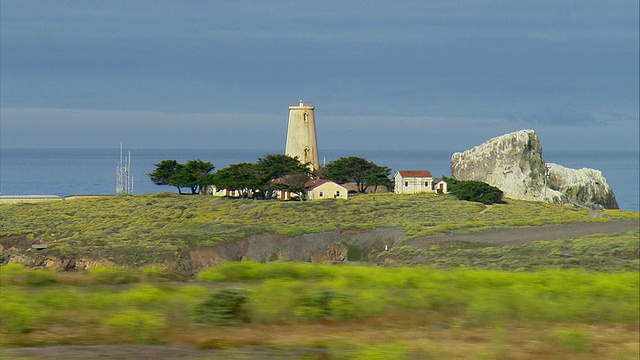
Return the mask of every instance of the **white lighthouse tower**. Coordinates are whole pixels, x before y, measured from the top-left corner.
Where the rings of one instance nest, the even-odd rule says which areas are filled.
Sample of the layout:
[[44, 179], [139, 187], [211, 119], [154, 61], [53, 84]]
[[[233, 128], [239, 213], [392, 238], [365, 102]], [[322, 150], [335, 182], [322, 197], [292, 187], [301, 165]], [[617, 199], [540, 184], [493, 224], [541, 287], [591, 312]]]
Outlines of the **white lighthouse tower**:
[[289, 105], [289, 115], [287, 136], [285, 154], [292, 157], [298, 157], [301, 163], [305, 164], [310, 163], [313, 170], [318, 169], [319, 165], [314, 112], [315, 107], [315, 103], [301, 102]]

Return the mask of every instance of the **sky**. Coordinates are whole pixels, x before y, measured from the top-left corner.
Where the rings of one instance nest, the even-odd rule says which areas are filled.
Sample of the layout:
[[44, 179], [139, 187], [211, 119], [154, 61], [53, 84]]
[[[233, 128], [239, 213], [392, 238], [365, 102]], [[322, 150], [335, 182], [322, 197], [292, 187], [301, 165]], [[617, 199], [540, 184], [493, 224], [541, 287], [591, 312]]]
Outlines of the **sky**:
[[327, 149], [404, 149], [465, 150], [499, 135], [522, 129], [535, 129], [545, 150], [639, 150], [639, 4], [637, 0], [551, 0], [529, 1], [459, 0], [444, 1], [165, 1], [161, 0], [53, 1], [0, 0], [0, 149], [20, 147], [63, 148], [117, 148], [122, 141], [128, 148], [284, 149], [289, 104], [300, 100], [314, 102], [319, 147]]

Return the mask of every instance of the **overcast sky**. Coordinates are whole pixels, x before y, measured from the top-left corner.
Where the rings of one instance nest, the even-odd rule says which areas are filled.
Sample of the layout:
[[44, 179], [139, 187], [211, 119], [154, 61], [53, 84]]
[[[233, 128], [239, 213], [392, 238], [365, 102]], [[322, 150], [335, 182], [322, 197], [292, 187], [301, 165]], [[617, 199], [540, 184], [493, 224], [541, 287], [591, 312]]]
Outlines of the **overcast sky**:
[[122, 140], [128, 148], [217, 148], [284, 149], [289, 102], [315, 101], [318, 138], [320, 149], [432, 149], [465, 150], [493, 137], [520, 129], [535, 129], [545, 149], [639, 150], [639, 11], [638, 0], [434, 1], [114, 1], [46, 1], [0, 0], [0, 147], [117, 147]]

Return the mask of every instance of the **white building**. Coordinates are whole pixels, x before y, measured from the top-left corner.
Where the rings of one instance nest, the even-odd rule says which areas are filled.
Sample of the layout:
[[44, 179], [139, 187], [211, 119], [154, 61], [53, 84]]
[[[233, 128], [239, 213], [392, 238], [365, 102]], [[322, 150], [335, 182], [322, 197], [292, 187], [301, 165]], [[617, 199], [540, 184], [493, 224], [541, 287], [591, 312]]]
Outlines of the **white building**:
[[313, 179], [305, 182], [305, 189], [307, 193], [307, 200], [330, 199], [338, 199], [336, 198], [347, 199], [348, 197], [348, 189], [330, 180], [324, 179]]
[[403, 193], [435, 193], [442, 194], [447, 193], [447, 185], [445, 181], [438, 179], [434, 180], [430, 171], [426, 170], [400, 170], [395, 173], [394, 178], [394, 192], [398, 194]]

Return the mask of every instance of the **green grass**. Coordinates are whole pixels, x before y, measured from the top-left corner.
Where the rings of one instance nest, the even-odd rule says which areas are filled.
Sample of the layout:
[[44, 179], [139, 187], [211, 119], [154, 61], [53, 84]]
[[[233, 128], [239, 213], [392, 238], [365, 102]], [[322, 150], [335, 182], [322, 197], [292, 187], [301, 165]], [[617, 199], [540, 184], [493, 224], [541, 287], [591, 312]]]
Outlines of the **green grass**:
[[605, 211], [601, 218], [590, 217], [586, 209], [533, 202], [509, 200], [504, 204], [496, 204], [489, 211], [481, 212], [484, 208], [482, 204], [461, 201], [449, 196], [434, 196], [430, 194], [403, 195], [383, 194], [358, 196], [346, 201], [282, 202], [278, 201], [239, 200], [201, 196], [180, 196], [164, 193], [138, 196], [108, 196], [92, 199], [82, 199], [45, 203], [0, 205], [0, 218], [7, 219], [0, 230], [0, 238], [21, 237], [32, 243], [44, 242], [48, 244], [47, 252], [64, 256], [78, 256], [87, 255], [136, 266], [154, 263], [163, 258], [175, 258], [178, 251], [194, 246], [209, 246], [221, 242], [237, 240], [255, 234], [281, 234], [289, 236], [350, 228], [369, 229], [381, 227], [402, 226], [407, 230], [407, 239], [446, 232], [468, 233], [493, 228], [522, 227], [568, 222], [607, 221], [617, 219], [638, 219], [638, 213], [623, 211]]
[[586, 269], [598, 271], [637, 271], [640, 267], [638, 255], [640, 251], [640, 232], [637, 230], [632, 232], [607, 235], [598, 234], [585, 236], [574, 239], [547, 241], [536, 241], [526, 244], [514, 246], [499, 246], [489, 243], [478, 243], [460, 242], [448, 244], [444, 246], [434, 245], [429, 249], [417, 249], [407, 246], [398, 246], [378, 255], [378, 260], [394, 263], [413, 264], [427, 264], [442, 268], [473, 268], [518, 271], [525, 270], [529, 271], [548, 268], [579, 269]]
[[[228, 349], [264, 346], [284, 350], [290, 348], [321, 349], [340, 358], [414, 358], [425, 351], [439, 358], [458, 357], [464, 354], [485, 354], [479, 357], [504, 357], [515, 351], [529, 351], [529, 356], [555, 355], [565, 358], [605, 356], [614, 350], [630, 358], [637, 357], [637, 348], [623, 348], [637, 336], [639, 276], [637, 272], [608, 273], [552, 269], [535, 272], [513, 272], [465, 269], [444, 271], [428, 267], [402, 267], [390, 268], [366, 266], [243, 262], [224, 265], [201, 272], [195, 282], [157, 282], [133, 270], [129, 277], [138, 279], [135, 283], [120, 284], [115, 277], [112, 284], [105, 283], [98, 273], [65, 273], [28, 269], [13, 265], [3, 268], [4, 279], [29, 279], [31, 274], [57, 279], [56, 283], [36, 284], [2, 281], [0, 309], [0, 347], [64, 344], [190, 344], [207, 349]], [[533, 349], [525, 350], [535, 343], [541, 343]]]
[[[330, 313], [322, 313], [319, 317], [353, 317], [383, 314], [388, 311], [405, 311], [418, 309], [466, 315], [466, 321], [486, 325], [496, 321], [500, 322], [517, 320], [532, 321], [632, 321], [638, 317], [638, 272], [612, 273], [597, 273], [580, 270], [568, 270], [552, 269], [536, 272], [512, 272], [463, 269], [451, 271], [442, 271], [427, 267], [409, 267], [389, 268], [361, 266], [325, 266], [293, 263], [263, 264], [244, 262], [228, 264], [201, 272], [196, 279], [204, 281], [260, 282], [264, 284], [254, 289], [251, 297], [254, 301], [253, 305], [258, 318], [272, 320], [296, 318], [296, 309], [309, 305], [309, 297], [329, 297], [315, 302], [322, 309]], [[332, 300], [343, 301], [334, 307], [330, 304]], [[271, 304], [262, 309], [265, 303]]]

